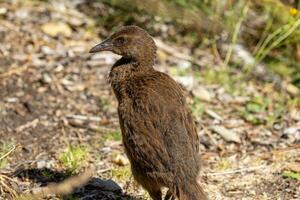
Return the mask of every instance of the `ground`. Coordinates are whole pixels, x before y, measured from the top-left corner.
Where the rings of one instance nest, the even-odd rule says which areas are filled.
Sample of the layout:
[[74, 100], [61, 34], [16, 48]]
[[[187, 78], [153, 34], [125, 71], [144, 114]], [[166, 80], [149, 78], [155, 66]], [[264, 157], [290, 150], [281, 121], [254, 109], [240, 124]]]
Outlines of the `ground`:
[[[128, 161], [123, 150], [117, 115], [117, 102], [107, 81], [106, 76], [118, 56], [108, 53], [92, 55], [87, 51], [102, 39], [97, 34], [111, 32], [95, 25], [84, 5], [75, 6], [71, 3], [38, 3], [30, 1], [5, 1], [0, 3], [0, 142], [0, 199], [21, 199], [24, 194], [36, 193], [40, 187], [83, 173], [87, 169], [93, 168], [93, 179], [85, 186], [80, 186], [70, 194], [62, 195], [49, 195], [44, 199], [150, 199], [145, 191], [133, 181]], [[295, 95], [285, 91], [274, 89], [274, 84], [251, 79], [239, 79], [238, 70], [225, 72], [224, 67], [214, 68], [218, 61], [207, 48], [195, 52], [197, 59], [193, 60], [188, 53], [188, 47], [179, 46], [156, 36], [158, 50], [157, 69], [169, 74], [185, 87], [189, 93], [188, 102], [197, 122], [202, 156], [201, 183], [211, 199], [300, 199], [300, 185], [299, 176], [300, 166], [300, 114]], [[105, 182], [101, 180], [112, 180], [116, 183]]]

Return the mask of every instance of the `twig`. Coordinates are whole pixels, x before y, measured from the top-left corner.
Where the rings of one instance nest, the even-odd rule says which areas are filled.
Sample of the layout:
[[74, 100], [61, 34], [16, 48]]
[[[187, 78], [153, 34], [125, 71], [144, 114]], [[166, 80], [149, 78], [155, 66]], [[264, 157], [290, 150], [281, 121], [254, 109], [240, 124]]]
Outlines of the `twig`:
[[214, 119], [221, 121], [223, 121], [223, 118], [218, 114], [212, 110], [208, 109], [205, 109], [205, 113]]
[[255, 171], [263, 168], [267, 167], [267, 165], [261, 165], [259, 166], [251, 167], [238, 169], [234, 170], [230, 170], [222, 172], [205, 173], [202, 174], [205, 176], [214, 176], [225, 175], [238, 173], [249, 172]]
[[[6, 181], [8, 180], [11, 181], [11, 182], [15, 182], [15, 181], [5, 175], [1, 174], [0, 175], [0, 187], [1, 185], [0, 189], [1, 188], [0, 192], [4, 192], [3, 189], [4, 189], [9, 193], [12, 198], [18, 197], [17, 196], [17, 192], [7, 184], [10, 183]], [[4, 179], [8, 179], [6, 180]]]
[[74, 127], [82, 128], [98, 132], [111, 132], [115, 130], [115, 129], [99, 126], [90, 121], [86, 121], [75, 119], [70, 119], [65, 121], [70, 125]]
[[110, 171], [111, 171], [111, 168], [106, 168], [104, 169], [98, 170], [97, 173], [100, 174]]
[[33, 128], [36, 127], [39, 121], [39, 119], [34, 119], [33, 121], [27, 122], [27, 123], [16, 128], [16, 132], [20, 132], [28, 128], [33, 127]]
[[13, 144], [12, 147], [10, 150], [0, 157], [0, 161], [6, 157], [13, 152], [16, 148], [15, 144], [14, 146]]
[[242, 11], [242, 15], [239, 20], [235, 27], [235, 28], [232, 39], [232, 43], [230, 45], [226, 55], [224, 63], [226, 67], [227, 66], [230, 60], [232, 54], [233, 48], [233, 47], [236, 43], [238, 37], [239, 31], [240, 33], [240, 28], [246, 16], [249, 9], [249, 7], [248, 2], [243, 9]]
[[84, 186], [91, 178], [93, 174], [93, 170], [90, 169], [83, 173], [73, 177], [71, 177], [60, 183], [56, 184], [52, 184], [46, 187], [41, 188], [41, 192], [40, 190], [38, 193], [31, 195], [23, 195], [17, 198], [19, 200], [31, 199], [35, 199], [37, 200], [45, 197], [49, 195], [64, 195], [69, 194], [75, 190], [77, 188]]
[[67, 118], [72, 119], [86, 121], [94, 121], [98, 122], [101, 121], [101, 118], [96, 116], [92, 116], [76, 115], [68, 115]]

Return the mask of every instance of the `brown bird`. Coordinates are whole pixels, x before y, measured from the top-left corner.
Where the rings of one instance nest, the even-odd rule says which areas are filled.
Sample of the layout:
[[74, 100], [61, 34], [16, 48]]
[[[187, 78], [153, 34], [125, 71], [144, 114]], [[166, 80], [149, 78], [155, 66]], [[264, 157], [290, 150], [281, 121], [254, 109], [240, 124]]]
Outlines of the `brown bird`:
[[118, 108], [119, 120], [126, 153], [130, 161], [133, 175], [136, 181], [146, 189], [154, 200], [162, 200], [161, 187], [167, 187], [168, 191], [165, 199], [175, 199], [176, 196], [181, 200], [206, 200], [207, 198], [203, 190], [197, 182], [197, 178], [199, 171], [199, 143], [195, 125], [192, 117], [187, 108], [182, 87], [166, 74], [156, 71], [153, 67], [156, 56], [156, 46], [154, 41], [148, 33], [142, 29], [136, 26], [125, 26], [105, 40], [91, 49], [90, 53], [102, 51], [110, 51], [122, 56], [112, 67], [109, 75], [109, 79], [114, 92], [119, 104]]

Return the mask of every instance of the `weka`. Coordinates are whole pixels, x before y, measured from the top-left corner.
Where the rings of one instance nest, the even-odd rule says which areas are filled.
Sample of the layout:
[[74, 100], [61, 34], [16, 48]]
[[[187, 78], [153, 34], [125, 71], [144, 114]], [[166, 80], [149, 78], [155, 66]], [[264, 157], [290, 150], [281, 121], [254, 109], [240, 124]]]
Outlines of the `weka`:
[[155, 70], [153, 67], [156, 56], [156, 46], [154, 41], [148, 33], [142, 29], [136, 26], [125, 26], [105, 40], [91, 49], [90, 53], [102, 51], [110, 51], [122, 56], [112, 67], [108, 77], [119, 104], [118, 109], [119, 120], [126, 153], [130, 161], [133, 175], [136, 181], [146, 189], [154, 200], [162, 200], [161, 188], [166, 187], [169, 189], [165, 199], [175, 199], [176, 196], [181, 200], [203, 200], [208, 199], [196, 179], [199, 172], [199, 143], [195, 125], [192, 117], [187, 109], [185, 99], [182, 88], [171, 78], [167, 75]]

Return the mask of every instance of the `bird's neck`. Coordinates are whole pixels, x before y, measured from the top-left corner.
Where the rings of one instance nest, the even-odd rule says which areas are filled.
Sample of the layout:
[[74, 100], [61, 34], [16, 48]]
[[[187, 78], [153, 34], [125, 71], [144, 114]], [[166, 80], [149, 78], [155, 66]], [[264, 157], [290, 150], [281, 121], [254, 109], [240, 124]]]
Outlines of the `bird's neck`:
[[134, 59], [136, 63], [140, 66], [147, 67], [147, 68], [151, 67], [151, 69], [154, 65], [155, 60], [156, 56], [156, 53], [151, 51], [150, 52], [146, 51], [148, 52], [143, 52], [141, 51], [140, 55], [135, 56]]
[[154, 59], [139, 59], [132, 57], [121, 57], [112, 67], [109, 75], [110, 81], [119, 82], [130, 79], [134, 76], [153, 70]]
[[[109, 74], [109, 81], [118, 99], [120, 98], [117, 96], [122, 96], [122, 91], [126, 86], [126, 82], [129, 81], [135, 77], [138, 76], [149, 73], [150, 71], [154, 70], [153, 65], [147, 65], [151, 63], [145, 62], [140, 62], [133, 58], [129, 58], [123, 57], [120, 59], [113, 65]], [[143, 64], [146, 63], [148, 64]]]

